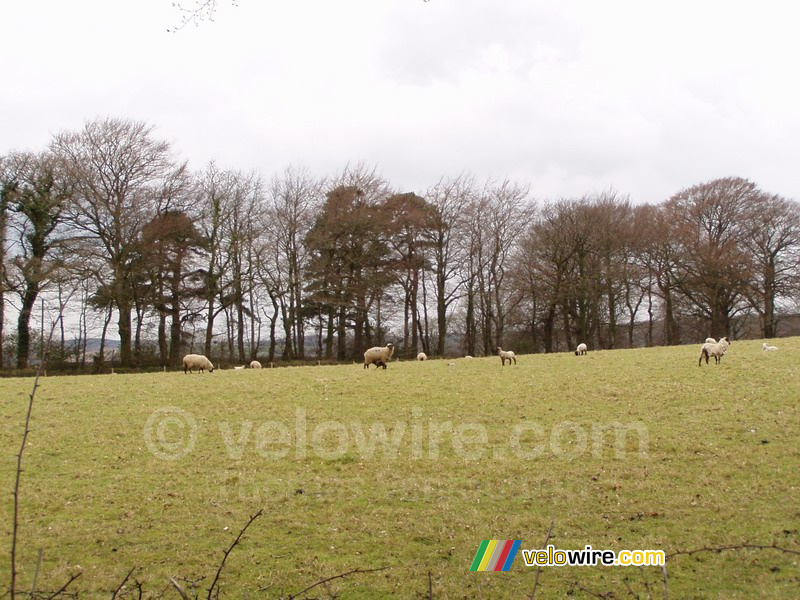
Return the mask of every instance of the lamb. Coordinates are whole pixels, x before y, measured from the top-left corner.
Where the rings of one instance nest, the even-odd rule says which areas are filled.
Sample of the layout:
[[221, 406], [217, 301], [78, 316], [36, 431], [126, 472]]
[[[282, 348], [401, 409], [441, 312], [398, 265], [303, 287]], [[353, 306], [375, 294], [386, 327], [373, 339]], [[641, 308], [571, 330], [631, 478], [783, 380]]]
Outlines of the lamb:
[[214, 368], [213, 364], [205, 355], [189, 354], [183, 358], [183, 363], [184, 373], [191, 372], [196, 369], [201, 372], [207, 369], [209, 372], [213, 372]]
[[575, 350], [575, 355], [583, 355], [587, 354], [588, 350], [588, 346], [584, 343], [580, 343], [577, 347], [576, 352]]
[[417, 361], [423, 361], [427, 360], [427, 356], [424, 352], [420, 352], [417, 356]]
[[730, 344], [727, 337], [722, 337], [716, 344], [707, 343], [703, 344], [698, 362], [698, 366], [701, 366], [703, 357], [706, 359], [706, 364], [708, 364], [710, 355], [715, 358], [715, 363], [719, 364], [724, 353], [725, 355]]
[[777, 351], [779, 347], [774, 346], [766, 345], [768, 344], [764, 343], [762, 345], [762, 351]]
[[474, 357], [470, 355], [465, 355], [464, 359], [473, 359]]
[[259, 361], [255, 360], [253, 360], [249, 365], [251, 369], [261, 369], [262, 367], [261, 363]]
[[501, 347], [497, 347], [498, 354], [501, 358], [502, 364], [504, 366], [507, 359], [511, 365], [512, 359], [514, 364], [516, 364], [516, 360], [515, 355], [513, 351], [503, 351]]
[[385, 370], [387, 367], [386, 363], [390, 360], [393, 354], [394, 348], [393, 344], [389, 343], [384, 347], [373, 347], [367, 350], [364, 354], [364, 368], [368, 369], [369, 365], [376, 364], [376, 368], [382, 366]]

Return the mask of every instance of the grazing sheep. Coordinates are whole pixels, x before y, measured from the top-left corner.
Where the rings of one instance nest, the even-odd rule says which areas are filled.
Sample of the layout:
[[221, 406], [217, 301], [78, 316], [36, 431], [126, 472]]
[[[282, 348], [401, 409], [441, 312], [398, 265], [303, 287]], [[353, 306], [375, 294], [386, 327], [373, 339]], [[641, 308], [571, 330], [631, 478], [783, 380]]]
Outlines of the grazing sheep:
[[387, 367], [386, 363], [390, 360], [393, 354], [394, 348], [393, 344], [389, 343], [384, 347], [373, 347], [367, 350], [364, 354], [364, 368], [368, 369], [369, 365], [376, 364], [376, 368], [382, 366], [385, 370]]
[[774, 346], [770, 346], [765, 343], [763, 343], [762, 346], [762, 351], [777, 351], [778, 349], [778, 347]]
[[717, 342], [717, 340], [715, 338], [709, 337], [710, 338], [706, 338], [705, 343], [714, 344], [718, 343]]
[[575, 350], [575, 355], [583, 355], [587, 354], [588, 350], [588, 346], [584, 343], [580, 343], [577, 347], [576, 352]]
[[207, 369], [209, 372], [213, 372], [214, 368], [213, 364], [205, 355], [189, 354], [183, 358], [183, 363], [184, 373], [191, 372], [196, 369], [201, 372]]
[[474, 357], [470, 355], [465, 355], [464, 359], [473, 359]]
[[501, 358], [502, 364], [504, 366], [507, 359], [511, 365], [512, 359], [514, 364], [517, 362], [513, 351], [503, 351], [501, 347], [497, 347], [498, 354]]
[[243, 365], [241, 366], [234, 366], [233, 369], [236, 370], [244, 370], [245, 368], [245, 366]]
[[417, 361], [423, 361], [427, 360], [427, 356], [424, 352], [420, 352], [417, 356]]
[[262, 367], [261, 363], [259, 361], [255, 360], [253, 360], [252, 362], [251, 360], [250, 367], [252, 369], [261, 369]]
[[706, 359], [706, 364], [708, 364], [710, 355], [715, 358], [715, 364], [720, 364], [722, 355], [726, 354], [728, 348], [730, 344], [727, 337], [722, 337], [716, 344], [707, 343], [703, 344], [698, 362], [698, 366], [701, 366], [703, 357]]

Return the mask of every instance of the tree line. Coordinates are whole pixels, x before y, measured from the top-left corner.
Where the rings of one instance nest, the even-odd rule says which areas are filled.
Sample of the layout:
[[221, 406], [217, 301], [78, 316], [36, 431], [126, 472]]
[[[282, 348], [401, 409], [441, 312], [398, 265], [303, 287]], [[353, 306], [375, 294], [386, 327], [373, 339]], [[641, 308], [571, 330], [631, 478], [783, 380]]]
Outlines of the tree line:
[[[422, 193], [399, 191], [366, 164], [348, 165], [338, 174], [321, 178], [294, 166], [265, 180], [257, 173], [219, 168], [214, 162], [195, 172], [146, 123], [110, 118], [87, 122], [82, 129], [55, 134], [48, 147], [38, 152], [12, 152], [0, 159], [0, 319], [0, 363], [26, 367], [33, 351], [31, 323], [41, 298], [53, 299], [36, 319], [54, 319], [53, 305], [66, 300], [67, 317], [60, 320], [60, 356], [85, 364], [89, 338], [101, 337], [96, 360], [103, 361], [105, 340], [113, 331], [119, 339], [119, 360], [125, 367], [148, 363], [176, 367], [185, 351], [203, 352], [214, 360], [244, 363], [258, 356], [267, 360], [358, 360], [365, 348], [393, 340], [400, 355], [492, 354], [500, 344], [531, 352], [554, 352], [585, 342], [593, 349], [679, 343], [715, 336], [742, 334], [746, 323], [757, 323], [761, 337], [775, 337], [780, 316], [795, 311], [800, 281], [800, 210], [797, 202], [764, 191], [748, 179], [729, 177], [696, 184], [656, 203], [636, 205], [614, 191], [537, 203], [527, 185], [507, 180], [480, 181], [468, 174], [444, 177]], [[16, 328], [6, 320], [16, 314]]]

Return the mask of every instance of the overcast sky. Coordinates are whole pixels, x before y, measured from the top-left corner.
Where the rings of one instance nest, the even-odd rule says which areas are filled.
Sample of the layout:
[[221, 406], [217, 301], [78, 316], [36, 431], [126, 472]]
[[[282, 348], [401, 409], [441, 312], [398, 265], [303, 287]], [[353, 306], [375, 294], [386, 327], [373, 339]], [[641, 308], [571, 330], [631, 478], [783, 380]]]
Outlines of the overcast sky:
[[213, 159], [224, 168], [256, 169], [268, 177], [294, 163], [322, 176], [340, 172], [348, 162], [366, 161], [402, 191], [423, 191], [441, 177], [468, 171], [479, 177], [513, 178], [530, 185], [533, 196], [543, 199], [575, 196], [613, 188], [638, 202], [663, 200], [686, 186], [729, 175], [751, 178], [765, 190], [799, 200], [800, 82], [799, 4], [786, 1], [635, 1], [429, 0], [240, 0], [237, 8], [222, 0], [214, 21], [167, 34], [181, 20], [170, 0], [4, 0], [0, 6], [2, 50], [0, 54], [0, 151], [44, 148], [52, 134], [100, 116], [126, 117], [151, 123], [197, 170]]

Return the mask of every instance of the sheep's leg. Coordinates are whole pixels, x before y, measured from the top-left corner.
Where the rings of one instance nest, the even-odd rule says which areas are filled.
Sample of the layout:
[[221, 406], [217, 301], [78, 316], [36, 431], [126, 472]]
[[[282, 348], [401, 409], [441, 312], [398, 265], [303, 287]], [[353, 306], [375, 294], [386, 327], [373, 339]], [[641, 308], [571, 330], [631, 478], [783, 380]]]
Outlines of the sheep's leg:
[[515, 356], [513, 359], [515, 366], [517, 362]]

